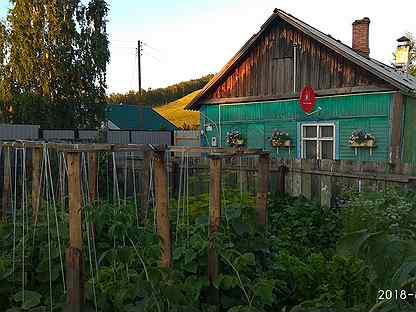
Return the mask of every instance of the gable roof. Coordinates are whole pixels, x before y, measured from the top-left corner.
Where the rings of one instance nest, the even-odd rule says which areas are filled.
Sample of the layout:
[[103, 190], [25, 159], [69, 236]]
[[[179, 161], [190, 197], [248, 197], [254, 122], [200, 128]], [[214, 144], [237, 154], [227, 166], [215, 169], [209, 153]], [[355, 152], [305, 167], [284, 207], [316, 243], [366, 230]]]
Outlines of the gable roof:
[[135, 105], [121, 104], [123, 105], [108, 105], [105, 111], [106, 119], [110, 121], [120, 129], [151, 130], [159, 130], [163, 129], [171, 131], [176, 130], [176, 126], [167, 120], [155, 111], [150, 107]]
[[256, 44], [259, 39], [268, 28], [271, 23], [280, 18], [295, 28], [321, 43], [328, 48], [344, 57], [353, 63], [365, 69], [381, 79], [389, 83], [403, 92], [416, 92], [416, 77], [398, 71], [394, 68], [378, 61], [374, 59], [365, 57], [340, 41], [335, 39], [328, 34], [325, 34], [306, 23], [279, 9], [275, 9], [273, 13], [261, 27], [260, 31], [252, 36], [226, 65], [221, 70], [218, 74], [214, 76], [196, 97], [187, 105], [186, 109], [195, 110], [200, 108], [199, 100], [205, 96], [210, 91], [231, 71], [234, 65], [244, 58], [247, 52]]

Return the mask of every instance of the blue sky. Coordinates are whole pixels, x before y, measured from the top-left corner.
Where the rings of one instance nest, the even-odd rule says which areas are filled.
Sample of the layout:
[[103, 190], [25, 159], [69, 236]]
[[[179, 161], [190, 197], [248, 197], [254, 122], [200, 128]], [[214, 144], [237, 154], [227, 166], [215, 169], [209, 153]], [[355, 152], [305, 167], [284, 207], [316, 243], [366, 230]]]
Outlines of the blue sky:
[[[271, 14], [275, 7], [282, 9], [317, 28], [350, 45], [351, 41], [351, 25], [354, 20], [366, 16], [371, 19], [370, 30], [370, 42], [371, 56], [387, 63], [391, 61], [397, 38], [410, 31], [416, 34], [416, 1], [412, 0], [393, 1], [389, 0], [369, 1], [357, 0], [341, 1], [317, 0], [205, 0], [107, 0], [110, 8], [108, 31], [110, 36], [111, 62], [108, 67], [108, 92], [123, 92], [137, 89], [137, 65], [135, 48], [139, 39], [145, 42], [143, 59], [143, 87], [147, 89], [166, 86], [178, 82], [218, 71], [260, 27]], [[0, 0], [0, 18], [5, 16], [7, 0]]]

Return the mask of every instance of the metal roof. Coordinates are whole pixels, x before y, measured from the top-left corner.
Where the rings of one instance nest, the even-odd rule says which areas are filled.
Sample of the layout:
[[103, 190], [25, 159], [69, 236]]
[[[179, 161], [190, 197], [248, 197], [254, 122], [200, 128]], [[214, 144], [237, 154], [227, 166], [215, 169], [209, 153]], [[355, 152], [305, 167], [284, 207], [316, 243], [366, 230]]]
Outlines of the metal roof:
[[280, 9], [275, 9], [273, 13], [261, 27], [260, 31], [251, 37], [237, 53], [207, 85], [202, 90], [199, 95], [194, 98], [185, 109], [199, 109], [198, 101], [220, 81], [223, 77], [227, 75], [230, 69], [245, 56], [247, 52], [257, 41], [260, 37], [267, 29], [270, 24], [277, 19], [280, 18], [297, 29], [308, 35], [335, 52], [343, 56], [357, 65], [367, 70], [376, 76], [405, 92], [416, 92], [416, 77], [411, 76], [383, 63], [371, 58], [367, 58], [340, 41], [335, 39], [330, 34], [325, 34], [315, 28]]
[[106, 119], [110, 121], [114, 124], [120, 129], [153, 130], [158, 130], [165, 129], [163, 130], [173, 131], [177, 129], [176, 126], [152, 109], [152, 107], [148, 107], [141, 105], [135, 105], [121, 104], [119, 105], [108, 105], [105, 110]]

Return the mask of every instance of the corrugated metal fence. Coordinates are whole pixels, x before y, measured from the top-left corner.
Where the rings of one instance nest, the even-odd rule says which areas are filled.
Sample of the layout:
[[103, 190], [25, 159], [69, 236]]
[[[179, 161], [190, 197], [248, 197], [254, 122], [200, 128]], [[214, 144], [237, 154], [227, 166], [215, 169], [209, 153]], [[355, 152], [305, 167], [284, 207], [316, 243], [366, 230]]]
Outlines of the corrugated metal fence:
[[0, 140], [31, 140], [38, 139], [40, 126], [36, 125], [16, 125], [4, 124], [0, 124]]
[[193, 147], [200, 146], [200, 138], [199, 131], [176, 131], [173, 133], [169, 131], [154, 131], [132, 130], [109, 130], [105, 133], [100, 133], [100, 131], [92, 129], [42, 129], [37, 125], [14, 125], [4, 124], [0, 126], [0, 140], [6, 141], [11, 140], [38, 140], [78, 142], [89, 142], [93, 143], [98, 141], [114, 144], [136, 144], [171, 145]]

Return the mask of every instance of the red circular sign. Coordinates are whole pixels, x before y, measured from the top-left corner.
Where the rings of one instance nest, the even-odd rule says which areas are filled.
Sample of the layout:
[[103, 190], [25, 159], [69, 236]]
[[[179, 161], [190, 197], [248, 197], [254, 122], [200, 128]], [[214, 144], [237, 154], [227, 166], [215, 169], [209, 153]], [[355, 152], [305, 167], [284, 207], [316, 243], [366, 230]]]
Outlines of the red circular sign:
[[316, 96], [315, 92], [312, 87], [308, 86], [305, 86], [301, 93], [300, 98], [300, 103], [302, 110], [306, 113], [311, 113], [313, 110], [315, 106], [316, 102]]

